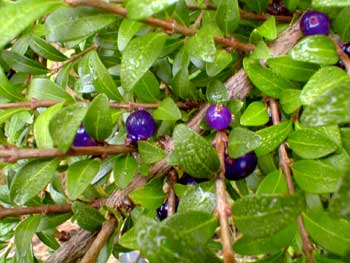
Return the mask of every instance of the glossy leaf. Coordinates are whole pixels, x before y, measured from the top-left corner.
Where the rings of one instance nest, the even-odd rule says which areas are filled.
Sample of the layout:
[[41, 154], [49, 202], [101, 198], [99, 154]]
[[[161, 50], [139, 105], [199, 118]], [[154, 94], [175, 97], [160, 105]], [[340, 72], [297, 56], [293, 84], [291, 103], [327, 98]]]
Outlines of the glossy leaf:
[[210, 143], [189, 128], [182, 124], [181, 124], [177, 126], [176, 125], [173, 135], [175, 147], [174, 153], [177, 157], [178, 163], [184, 170], [186, 172], [192, 176], [200, 178], [208, 178], [212, 177], [219, 168], [219, 160], [216, 152]]
[[214, 210], [216, 206], [216, 196], [213, 192], [206, 190], [202, 188], [204, 186], [197, 185], [195, 186], [187, 189], [184, 193], [179, 204], [177, 212], [180, 213], [185, 213], [191, 211], [200, 211], [208, 213], [213, 213]]
[[195, 87], [192, 83], [189, 78], [189, 74], [187, 66], [186, 68], [182, 68], [174, 77], [173, 81], [172, 82], [173, 90], [174, 94], [181, 98], [186, 100], [196, 98], [198, 97], [198, 93]]
[[59, 162], [60, 161], [56, 159], [48, 160], [40, 160], [40, 159], [31, 162], [23, 166], [17, 173], [11, 184], [10, 193], [11, 198], [15, 203], [19, 205], [23, 205], [32, 198], [44, 190], [45, 186], [49, 183], [51, 179], [54, 175]]
[[256, 31], [263, 37], [268, 40], [272, 40], [276, 38], [277, 36], [276, 20], [274, 16], [270, 16], [263, 24], [256, 28]]
[[0, 19], [0, 47], [1, 49], [9, 42], [13, 39], [25, 29], [29, 26], [37, 19], [45, 15], [61, 5], [63, 1], [57, 0], [27, 0], [14, 3], [7, 3], [6, 5], [2, 5], [1, 8], [2, 15]]
[[312, 2], [313, 6], [318, 7], [346, 7], [350, 5], [350, 0], [313, 0]]
[[63, 89], [59, 86], [50, 80], [49, 79], [41, 78], [37, 78], [32, 80], [30, 84], [29, 89], [28, 97], [31, 99], [44, 100], [61, 101], [65, 101], [69, 103], [74, 101], [72, 97]]
[[260, 126], [268, 122], [269, 120], [269, 115], [267, 111], [267, 107], [265, 103], [258, 101], [250, 103], [241, 116], [240, 120], [240, 124], [244, 126]]
[[113, 127], [112, 124], [112, 118], [109, 105], [109, 100], [105, 94], [101, 94], [96, 96], [90, 104], [86, 113], [83, 123], [86, 130], [88, 134], [98, 141], [103, 141], [111, 135]]
[[288, 114], [290, 114], [294, 112], [300, 107], [301, 107], [300, 97], [301, 91], [296, 89], [287, 89], [283, 91], [281, 96], [280, 101], [283, 111], [287, 113]]
[[7, 99], [11, 101], [20, 101], [24, 99], [22, 95], [20, 94], [10, 82], [4, 72], [2, 68], [0, 66], [0, 96]]
[[19, 224], [16, 229], [15, 233], [16, 257], [16, 262], [21, 263], [25, 263], [34, 262], [34, 260], [32, 248], [32, 239], [35, 234], [35, 233], [40, 222], [40, 217], [41, 216], [37, 215], [35, 216], [31, 216], [26, 219]]
[[140, 29], [142, 26], [142, 24], [136, 21], [126, 19], [124, 20], [123, 20], [119, 28], [118, 35], [118, 49], [121, 51], [123, 51], [128, 44], [129, 42]]
[[175, 121], [181, 119], [181, 112], [172, 98], [168, 97], [161, 101], [159, 106], [153, 113], [153, 115], [154, 119], [158, 120]]
[[0, 111], [0, 124], [2, 124], [12, 117], [13, 115], [22, 111], [27, 111], [30, 109], [24, 108], [12, 108], [8, 109]]
[[125, 156], [121, 156], [115, 161], [113, 169], [113, 173], [116, 186], [120, 188], [122, 188], [121, 189], [126, 187], [136, 175], [136, 174], [138, 170], [138, 165], [136, 161], [133, 157], [132, 155], [127, 155]]
[[120, 101], [122, 98], [117, 88], [117, 86], [113, 79], [99, 57], [96, 51], [93, 51], [88, 54], [88, 63], [90, 70], [90, 77], [92, 80], [93, 86], [95, 87], [96, 91], [100, 93], [104, 93], [111, 99], [118, 101]]
[[77, 199], [79, 195], [83, 193], [96, 175], [99, 170], [100, 166], [99, 162], [96, 160], [83, 160], [75, 163], [69, 166], [67, 173], [67, 177], [66, 184], [67, 194], [70, 199], [73, 200]]
[[157, 145], [153, 143], [145, 141], [139, 141], [138, 144], [138, 151], [143, 162], [147, 164], [151, 164], [157, 162], [161, 160], [165, 157], [165, 154], [163, 150]]
[[74, 104], [66, 107], [62, 109], [52, 117], [49, 126], [50, 133], [54, 143], [63, 153], [67, 152], [71, 146], [73, 142], [78, 128], [81, 124], [85, 116], [87, 110], [85, 104]]
[[161, 95], [160, 90], [159, 83], [157, 79], [151, 71], [147, 71], [139, 81], [135, 84], [134, 91], [138, 99], [143, 102], [147, 102], [151, 103], [160, 100]]
[[268, 66], [272, 69], [273, 72], [287, 79], [292, 80], [305, 82], [318, 70], [319, 66], [315, 64], [293, 60], [290, 56], [283, 56], [268, 58], [267, 61]]
[[336, 191], [340, 180], [343, 175], [343, 172], [328, 164], [326, 164], [318, 160], [301, 160], [296, 162], [292, 165], [292, 169], [295, 181], [296, 181], [300, 188], [307, 192], [314, 193], [331, 193]]
[[49, 124], [53, 116], [57, 113], [62, 109], [63, 105], [62, 103], [51, 106], [51, 107], [48, 108], [38, 116], [34, 123], [34, 125], [33, 129], [35, 141], [38, 148], [53, 148], [54, 144], [49, 131]]
[[233, 209], [233, 218], [239, 230], [246, 235], [254, 237], [265, 237], [270, 236], [280, 231], [294, 221], [299, 214], [304, 210], [304, 204], [302, 198], [295, 195], [288, 196], [279, 194], [272, 195], [256, 195], [246, 196], [234, 202]]
[[258, 12], [256, 13], [261, 13], [265, 12], [267, 7], [268, 7], [269, 3], [269, 1], [267, 0], [243, 0], [244, 6], [251, 11]]
[[208, 83], [208, 86], [206, 92], [206, 96], [209, 103], [214, 104], [220, 104], [224, 103], [228, 101], [228, 93], [225, 85], [221, 82], [217, 80], [213, 80]]
[[331, 39], [326, 36], [322, 35], [315, 35], [309, 36], [304, 38], [294, 46], [290, 52], [290, 56], [295, 60], [305, 62], [320, 64], [327, 65], [331, 65], [337, 63], [338, 57], [335, 45]]
[[47, 42], [43, 39], [35, 35], [32, 35], [31, 40], [29, 44], [32, 50], [39, 55], [47, 59], [54, 61], [63, 61], [67, 59], [67, 57]]
[[240, 16], [238, 0], [221, 0], [217, 8], [216, 13], [216, 20], [217, 24], [224, 34], [225, 35], [230, 35], [235, 31], [238, 26], [240, 20]]
[[238, 128], [235, 128], [230, 132], [228, 146], [228, 152], [231, 158], [237, 158], [250, 152], [256, 149], [261, 143], [261, 137], [252, 131], [249, 130], [244, 128], [236, 127]]
[[350, 248], [350, 226], [348, 222], [343, 220], [338, 219], [333, 217], [329, 214], [324, 212], [317, 212], [313, 213], [304, 213], [303, 216], [306, 228], [308, 232], [311, 237], [315, 242], [328, 250], [333, 253], [341, 256], [345, 256], [348, 252]]
[[281, 170], [277, 170], [275, 171], [270, 173], [266, 176], [264, 178], [260, 183], [256, 192], [256, 194], [272, 194], [283, 193], [287, 193], [288, 191], [287, 183], [284, 175]]
[[35, 75], [45, 74], [49, 72], [49, 70], [38, 62], [28, 58], [12, 51], [3, 50], [1, 54], [2, 58], [6, 61], [7, 64], [18, 72], [29, 73]]
[[146, 18], [155, 14], [165, 9], [169, 6], [177, 2], [179, 0], [146, 0], [142, 1], [134, 0], [128, 0], [126, 6], [126, 7], [128, 11], [128, 18], [136, 20], [140, 20]]
[[255, 133], [258, 135], [262, 138], [262, 141], [259, 147], [255, 150], [256, 154], [260, 156], [266, 154], [270, 152], [279, 146], [287, 137], [290, 132], [291, 132], [292, 128], [291, 122], [287, 121], [285, 121], [281, 123], [280, 124], [265, 128], [258, 131]]
[[75, 201], [77, 202], [73, 202], [72, 206], [72, 210], [77, 221], [80, 227], [84, 229], [92, 232], [97, 230], [101, 227], [103, 222], [104, 222], [104, 218], [96, 209], [91, 207], [91, 206], [81, 202]]
[[125, 90], [130, 91], [140, 79], [148, 70], [159, 56], [161, 52], [167, 38], [167, 35], [160, 33], [151, 33], [138, 37], [129, 42], [123, 53], [121, 65], [121, 70], [120, 74], [121, 80], [122, 85]]
[[225, 50], [217, 50], [214, 62], [210, 63], [206, 63], [206, 71], [209, 77], [212, 77], [217, 75], [225, 69], [232, 61], [233, 60], [232, 55]]

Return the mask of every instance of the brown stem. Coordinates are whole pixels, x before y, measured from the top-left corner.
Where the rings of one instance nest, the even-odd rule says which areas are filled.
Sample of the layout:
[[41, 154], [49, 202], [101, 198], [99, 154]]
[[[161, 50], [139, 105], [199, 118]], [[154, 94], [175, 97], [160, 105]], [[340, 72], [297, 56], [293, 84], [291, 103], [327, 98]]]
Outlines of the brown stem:
[[50, 149], [30, 149], [20, 148], [9, 146], [5, 146], [0, 149], [0, 158], [4, 158], [4, 162], [15, 162], [21, 159], [36, 158], [41, 158], [64, 157], [68, 156], [89, 155], [97, 156], [99, 155], [106, 156], [119, 153], [128, 153], [136, 151], [136, 147], [125, 145], [112, 145], [108, 146], [100, 146], [78, 147], [72, 147], [67, 153], [63, 153], [58, 149], [54, 148]]
[[101, 230], [100, 231], [82, 259], [80, 263], [94, 263], [100, 252], [103, 247], [113, 233], [118, 223], [116, 218], [114, 216], [110, 216], [112, 217], [104, 223]]
[[[159, 27], [163, 29], [168, 32], [178, 33], [185, 36], [190, 36], [194, 35], [198, 31], [194, 28], [190, 28], [185, 26], [180, 25], [174, 20], [169, 21], [160, 19], [155, 17], [150, 17], [140, 21], [146, 24], [155, 27]], [[127, 17], [127, 9], [120, 6], [112, 5], [114, 4], [109, 4], [99, 0], [65, 0], [66, 3], [71, 5], [76, 6], [82, 5], [95, 7], [106, 11], [111, 12], [120, 16]], [[251, 52], [255, 47], [254, 45], [247, 43], [242, 43], [237, 40], [233, 40], [233, 38], [228, 39], [226, 42], [224, 38], [215, 37], [215, 41], [226, 46], [229, 46], [236, 49], [246, 52]]]
[[223, 248], [222, 249], [224, 260], [225, 263], [234, 263], [235, 261], [234, 254], [232, 250], [232, 243], [227, 214], [228, 212], [232, 213], [231, 212], [230, 206], [227, 201], [227, 194], [225, 184], [225, 164], [224, 162], [225, 144], [227, 137], [224, 131], [218, 131], [215, 139], [216, 147], [220, 162], [220, 168], [216, 180], [216, 196], [217, 204], [216, 211], [218, 215], [220, 223], [221, 239]]
[[[295, 188], [293, 183], [292, 174], [290, 167], [291, 162], [288, 155], [285, 144], [281, 144], [279, 148], [279, 152], [280, 166], [282, 170], [286, 180], [288, 188], [288, 192], [291, 194], [295, 194]], [[308, 263], [314, 263], [314, 259], [312, 254], [313, 248], [312, 242], [310, 240], [308, 234], [304, 225], [302, 216], [298, 216], [298, 220], [297, 218], [299, 232], [302, 238], [303, 244], [303, 250], [306, 257]], [[273, 124], [277, 124], [280, 123], [280, 117], [277, 101], [271, 98], [269, 100], [270, 104], [270, 108], [272, 116]]]
[[341, 47], [341, 42], [339, 38], [340, 37], [334, 36], [336, 35], [332, 35], [330, 36], [334, 43], [335, 44], [338, 55], [341, 62], [343, 63], [347, 73], [348, 74], [350, 75], [350, 60], [348, 56], [343, 50]]
[[167, 215], [168, 217], [172, 215], [176, 212], [176, 197], [174, 189], [174, 184], [176, 183], [177, 179], [177, 175], [174, 169], [169, 172], [168, 179], [168, 184], [169, 186], [167, 196], [168, 194], [168, 202], [167, 200], [168, 207], [168, 211]]

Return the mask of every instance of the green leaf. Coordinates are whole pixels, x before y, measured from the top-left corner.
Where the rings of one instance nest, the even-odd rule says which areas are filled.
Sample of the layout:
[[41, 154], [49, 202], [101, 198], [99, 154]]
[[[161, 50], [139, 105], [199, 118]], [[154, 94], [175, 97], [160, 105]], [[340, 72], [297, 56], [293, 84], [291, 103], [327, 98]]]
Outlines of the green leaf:
[[161, 160], [165, 157], [165, 154], [163, 150], [157, 145], [153, 143], [146, 141], [138, 141], [138, 151], [143, 162], [147, 164], [151, 164], [157, 162]]
[[160, 92], [159, 83], [157, 79], [151, 71], [147, 71], [139, 81], [135, 84], [134, 88], [134, 92], [139, 100], [142, 102], [146, 102], [151, 103], [160, 100]]
[[349, 174], [346, 174], [338, 188], [337, 192], [332, 195], [328, 208], [334, 217], [335, 216], [341, 217], [349, 221], [350, 217], [350, 208], [348, 204], [349, 204], [350, 198], [350, 194], [348, 190], [350, 186], [350, 178]]
[[228, 146], [228, 152], [231, 158], [237, 158], [250, 152], [256, 149], [261, 143], [261, 137], [252, 131], [249, 130], [244, 128], [236, 127], [238, 128], [235, 128], [230, 132]]
[[5, 98], [11, 101], [21, 101], [24, 99], [22, 95], [18, 92], [8, 79], [4, 72], [2, 67], [0, 65], [0, 96]]
[[225, 84], [220, 81], [215, 79], [215, 80], [209, 82], [208, 85], [206, 92], [206, 96], [209, 103], [214, 104], [220, 104], [224, 103], [228, 101], [228, 94]]
[[263, 125], [269, 121], [269, 115], [267, 111], [267, 107], [266, 104], [260, 101], [257, 101], [250, 103], [241, 116], [240, 120], [240, 124], [244, 126], [259, 126]]
[[72, 214], [70, 213], [62, 213], [64, 214], [60, 214], [42, 215], [41, 217], [39, 226], [37, 228], [37, 232], [41, 232], [47, 230], [49, 230], [58, 226], [62, 224], [70, 218], [71, 218]]
[[83, 123], [86, 130], [88, 134], [98, 141], [103, 141], [111, 135], [113, 127], [112, 124], [112, 118], [109, 105], [109, 100], [105, 94], [101, 94], [96, 96], [90, 104], [86, 113]]
[[62, 1], [58, 0], [26, 0], [18, 2], [12, 3], [12, 2], [5, 4], [2, 3], [1, 7], [0, 28], [0, 47], [1, 49], [9, 42], [13, 39], [29, 26], [36, 20], [41, 17], [47, 14], [62, 4]]
[[33, 129], [36, 146], [39, 148], [53, 148], [54, 146], [49, 130], [49, 124], [53, 116], [61, 110], [63, 106], [63, 102], [52, 106], [48, 108], [37, 117], [34, 123], [34, 125]]
[[126, 7], [128, 11], [128, 18], [136, 20], [141, 20], [153, 15], [162, 11], [171, 5], [177, 2], [179, 0], [145, 0], [141, 1], [137, 0], [128, 0], [126, 4]]
[[311, 128], [304, 129], [298, 130], [292, 133], [288, 137], [288, 142], [287, 140], [289, 146], [296, 154], [305, 159], [317, 159], [325, 156], [333, 152], [337, 149], [337, 145], [332, 141], [321, 133], [315, 129]]
[[290, 56], [286, 55], [285, 56], [273, 57], [267, 59], [267, 65], [271, 68], [273, 72], [287, 79], [292, 80], [304, 82], [308, 80], [320, 67], [316, 64], [315, 64], [293, 60]]
[[213, 236], [218, 225], [218, 221], [216, 217], [211, 213], [200, 211], [186, 211], [188, 212], [177, 213], [163, 221], [165, 225], [173, 229], [176, 229], [179, 236], [183, 238], [191, 240], [196, 244], [206, 244]]
[[116, 160], [114, 164], [113, 172], [115, 183], [120, 189], [125, 188], [132, 180], [135, 177], [138, 170], [138, 165], [136, 161], [132, 155], [124, 155], [126, 156], [121, 156], [117, 159]]
[[284, 112], [285, 112], [288, 114], [290, 114], [294, 112], [300, 107], [301, 107], [300, 97], [301, 91], [296, 89], [287, 89], [283, 91], [280, 99], [280, 103]]
[[67, 152], [70, 148], [73, 142], [78, 128], [81, 124], [85, 116], [87, 109], [85, 105], [80, 103], [70, 105], [62, 109], [52, 117], [49, 126], [50, 133], [54, 143], [63, 153]]
[[65, 101], [69, 103], [73, 102], [74, 100], [66, 91], [56, 84], [50, 80], [49, 79], [41, 78], [37, 78], [32, 80], [30, 84], [29, 89], [28, 97], [31, 99], [46, 100], [61, 101]]
[[29, 73], [35, 75], [45, 74], [49, 72], [49, 70], [38, 62], [19, 54], [12, 51], [3, 50], [1, 53], [2, 58], [3, 58], [10, 67], [14, 69], [18, 72]]
[[12, 108], [8, 109], [0, 111], [0, 125], [7, 121], [10, 118], [14, 115], [20, 112], [25, 111], [29, 111], [29, 109], [27, 108]]
[[284, 2], [286, 6], [289, 9], [287, 10], [294, 11], [295, 11], [299, 5], [300, 0], [284, 0]]
[[271, 236], [291, 224], [304, 209], [304, 204], [303, 200], [300, 196], [290, 195], [275, 194], [273, 195], [255, 195], [245, 196], [235, 202], [233, 206], [233, 218], [235, 223], [240, 231], [248, 236], [257, 237], [264, 237]]
[[258, 135], [262, 138], [262, 141], [260, 145], [255, 151], [258, 156], [264, 155], [270, 152], [279, 146], [285, 140], [292, 129], [292, 125], [290, 121], [284, 121], [280, 123], [280, 124], [265, 128], [258, 131], [255, 133]]
[[52, 13], [46, 18], [45, 23], [47, 33], [46, 37], [48, 41], [53, 42], [61, 42], [77, 40], [81, 40], [85, 39], [94, 34], [98, 31], [111, 24], [117, 20], [116, 16], [111, 14], [103, 13], [95, 9], [88, 8], [84, 7], [78, 7], [76, 8], [61, 8]]
[[40, 217], [41, 216], [37, 215], [35, 216], [31, 216], [26, 219], [20, 223], [17, 227], [15, 231], [15, 236], [14, 234], [16, 249], [16, 262], [19, 263], [25, 263], [34, 262], [34, 260], [32, 248], [32, 240], [35, 233], [40, 222]]
[[161, 178], [156, 178], [142, 187], [136, 190], [129, 194], [130, 199], [136, 204], [139, 204], [145, 208], [147, 208], [153, 210], [157, 209], [163, 202], [166, 196], [163, 192], [162, 190], [163, 186], [163, 179]]
[[309, 234], [314, 241], [321, 246], [333, 253], [342, 256], [346, 256], [350, 248], [350, 226], [348, 222], [344, 220], [338, 219], [329, 214], [325, 212], [315, 212], [313, 213], [304, 213], [303, 216], [306, 229]]
[[121, 23], [119, 28], [118, 35], [118, 49], [121, 51], [123, 51], [135, 34], [141, 29], [142, 25], [142, 24], [136, 21], [131, 20], [127, 19], [124, 19]]
[[295, 181], [296, 181], [300, 188], [307, 192], [314, 193], [331, 193], [336, 191], [340, 180], [344, 173], [330, 165], [318, 160], [301, 160], [296, 162], [292, 164], [292, 169]]
[[311, 36], [308, 36], [304, 38], [295, 45], [290, 52], [290, 56], [295, 60], [304, 62], [317, 63], [315, 64], [329, 65], [336, 64], [339, 58], [336, 49], [335, 45], [332, 40], [328, 37], [323, 35], [315, 35]]
[[11, 184], [10, 191], [10, 197], [16, 204], [21, 205], [25, 204], [28, 201], [44, 190], [45, 186], [49, 183], [51, 179], [54, 175], [59, 162], [56, 158], [51, 160], [36, 160], [29, 163], [23, 166], [16, 174]]
[[264, 67], [257, 61], [251, 59], [245, 58], [243, 63], [245, 71], [252, 82], [260, 91], [269, 96], [277, 98], [280, 98], [282, 91], [286, 89], [291, 89], [295, 88], [294, 84], [288, 80], [281, 77], [272, 72], [272, 70]]
[[70, 199], [73, 200], [77, 199], [79, 195], [80, 195], [84, 192], [96, 175], [100, 168], [100, 163], [96, 160], [83, 160], [73, 163], [75, 164], [70, 165], [67, 171], [67, 179], [66, 184], [67, 194]]
[[162, 101], [161, 101], [159, 106], [153, 113], [153, 115], [154, 119], [159, 120], [175, 121], [181, 119], [182, 114], [181, 113], [181, 112], [174, 101], [171, 97], [167, 97]]
[[282, 249], [289, 246], [292, 242], [295, 237], [297, 230], [297, 226], [295, 222], [289, 226], [278, 232], [270, 237], [262, 237], [258, 238], [250, 236], [245, 235], [237, 240], [234, 244], [234, 251], [242, 255], [256, 255], [279, 252]]
[[350, 0], [312, 0], [312, 5], [316, 7], [346, 7], [350, 5]]
[[345, 81], [340, 83], [335, 87], [319, 96], [314, 103], [310, 105], [305, 107], [300, 119], [303, 124], [308, 127], [348, 123], [350, 122], [350, 99], [349, 101], [350, 94], [349, 81]]
[[239, 25], [240, 17], [239, 7], [238, 0], [221, 0], [217, 8], [216, 12], [216, 16], [215, 16], [217, 24], [224, 34], [225, 35], [232, 35], [238, 26]]
[[274, 40], [277, 36], [276, 20], [274, 16], [270, 16], [263, 24], [256, 28], [256, 31], [263, 37], [268, 40]]
[[349, 42], [350, 38], [350, 23], [349, 19], [347, 19], [350, 15], [350, 6], [348, 6], [340, 11], [337, 15], [333, 23], [332, 24], [333, 27], [335, 32], [340, 36], [342, 42], [347, 43], [345, 42]]
[[90, 71], [90, 77], [97, 92], [101, 93], [105, 93], [109, 98], [118, 101], [120, 101], [122, 98], [117, 88], [117, 86], [113, 79], [104, 65], [100, 59], [96, 51], [94, 50], [95, 51], [91, 51], [88, 55], [88, 63]]
[[186, 100], [190, 99], [194, 99], [198, 97], [198, 93], [195, 87], [191, 82], [189, 79], [189, 76], [188, 67], [180, 69], [172, 81], [172, 86], [174, 94], [179, 97]]
[[264, 13], [269, 4], [269, 0], [243, 0], [244, 5], [248, 10], [253, 11], [259, 13]]
[[214, 62], [210, 63], [206, 63], [206, 71], [208, 76], [211, 77], [218, 75], [221, 72], [232, 62], [232, 55], [225, 50], [217, 50]]
[[130, 91], [135, 85], [139, 80], [148, 70], [156, 60], [160, 54], [168, 36], [163, 33], [148, 33], [148, 34], [138, 37], [130, 41], [123, 53], [121, 65], [121, 70], [120, 74], [121, 82], [123, 87], [126, 91]]
[[317, 71], [309, 80], [303, 88], [300, 97], [301, 103], [304, 105], [309, 105], [315, 102], [321, 95], [345, 82], [349, 85], [350, 83], [350, 79], [346, 72], [338, 67], [331, 66], [329, 67], [324, 67]]
[[81, 202], [75, 201], [72, 205], [72, 209], [75, 217], [80, 227], [84, 229], [92, 232], [97, 230], [101, 228], [102, 224], [104, 221], [104, 217], [94, 208], [86, 204]]
[[174, 153], [177, 157], [178, 163], [189, 175], [200, 178], [208, 178], [212, 177], [216, 173], [219, 168], [219, 161], [218, 156], [211, 144], [202, 137], [189, 128], [183, 124], [175, 126], [173, 136], [175, 147]]
[[41, 56], [49, 60], [56, 61], [64, 61], [68, 58], [67, 57], [47, 42], [43, 39], [33, 34], [31, 38], [31, 40], [29, 44], [32, 50], [40, 56]]
[[276, 170], [276, 171], [269, 173], [260, 183], [256, 192], [256, 194], [268, 194], [283, 193], [287, 193], [288, 191], [287, 183], [286, 182], [285, 177], [281, 170]]

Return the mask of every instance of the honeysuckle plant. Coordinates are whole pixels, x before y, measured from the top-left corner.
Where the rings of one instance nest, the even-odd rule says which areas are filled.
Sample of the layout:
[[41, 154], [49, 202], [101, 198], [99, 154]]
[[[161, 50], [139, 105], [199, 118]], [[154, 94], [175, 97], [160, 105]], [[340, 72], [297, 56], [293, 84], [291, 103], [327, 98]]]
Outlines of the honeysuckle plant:
[[101, 263], [115, 258], [122, 263], [282, 262], [333, 263], [349, 263], [350, 239], [350, 177], [349, 173], [350, 155], [350, 48], [350, 0], [344, 0], [24, 0], [1, 0], [0, 5], [0, 182], [0, 262]]

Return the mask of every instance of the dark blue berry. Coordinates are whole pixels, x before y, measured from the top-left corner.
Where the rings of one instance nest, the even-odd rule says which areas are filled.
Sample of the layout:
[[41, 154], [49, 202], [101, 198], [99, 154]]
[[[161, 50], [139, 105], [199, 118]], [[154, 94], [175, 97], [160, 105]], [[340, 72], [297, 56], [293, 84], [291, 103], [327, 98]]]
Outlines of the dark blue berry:
[[228, 156], [225, 157], [225, 177], [230, 180], [239, 180], [244, 178], [250, 175], [255, 169], [257, 165], [257, 158], [254, 152], [252, 152], [247, 154], [236, 159], [233, 159]]
[[155, 122], [151, 114], [148, 112], [144, 110], [139, 110], [130, 114], [126, 121], [126, 128], [128, 133], [127, 137], [134, 143], [138, 141], [139, 140], [146, 140], [152, 136], [154, 134], [156, 126]]
[[178, 184], [179, 183], [183, 185], [191, 185], [198, 184], [198, 183], [206, 181], [206, 179], [195, 178], [185, 173], [184, 173], [182, 177], [178, 180]]
[[342, 50], [349, 56], [350, 56], [350, 42], [342, 45], [341, 46]]
[[212, 128], [216, 130], [223, 130], [227, 128], [230, 124], [232, 120], [232, 116], [230, 111], [227, 107], [223, 105], [213, 104], [208, 109], [206, 113], [205, 119], [208, 125]]
[[[160, 221], [164, 220], [166, 217], [167, 219], [169, 207], [168, 204], [168, 198], [160, 207], [156, 209], [157, 215]], [[177, 196], [175, 198], [175, 211], [177, 211], [178, 203], [179, 205], [179, 200]]]
[[305, 13], [301, 19], [300, 26], [301, 30], [305, 36], [313, 35], [317, 34], [328, 35], [330, 28], [330, 22], [328, 16], [321, 12], [315, 11], [309, 11]]
[[82, 124], [78, 129], [72, 146], [79, 147], [95, 146], [97, 145], [95, 141], [90, 137], [83, 126]]

